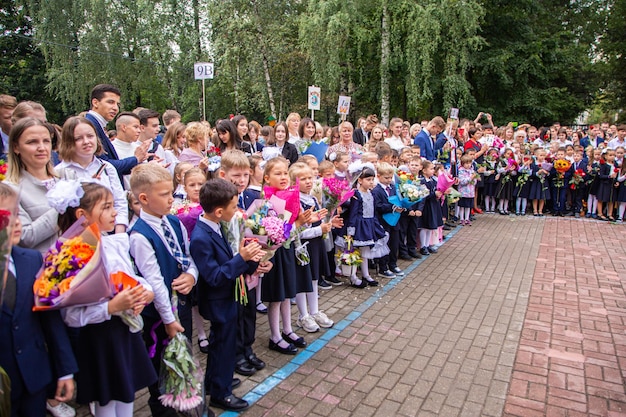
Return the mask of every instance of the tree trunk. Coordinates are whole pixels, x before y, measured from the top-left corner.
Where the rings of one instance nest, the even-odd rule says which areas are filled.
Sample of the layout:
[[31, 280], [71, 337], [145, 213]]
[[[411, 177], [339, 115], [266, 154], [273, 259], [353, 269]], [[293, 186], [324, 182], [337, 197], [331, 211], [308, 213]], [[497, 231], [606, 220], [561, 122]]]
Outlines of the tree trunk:
[[277, 118], [276, 108], [275, 103], [271, 78], [270, 76], [269, 65], [267, 57], [267, 52], [263, 40], [261, 39], [261, 35], [259, 32], [258, 36], [259, 44], [261, 47], [261, 52], [265, 79], [267, 92], [271, 115], [275, 118]]
[[389, 121], [390, 106], [389, 83], [389, 71], [390, 49], [390, 38], [388, 16], [388, 9], [387, 0], [382, 0], [381, 38], [381, 61], [380, 65], [381, 107], [381, 120], [384, 125], [388, 125]]
[[202, 55], [201, 39], [200, 26], [200, 17], [199, 4], [199, 0], [193, 0], [192, 2], [193, 12], [194, 26], [197, 38], [196, 47], [197, 59], [199, 59]]

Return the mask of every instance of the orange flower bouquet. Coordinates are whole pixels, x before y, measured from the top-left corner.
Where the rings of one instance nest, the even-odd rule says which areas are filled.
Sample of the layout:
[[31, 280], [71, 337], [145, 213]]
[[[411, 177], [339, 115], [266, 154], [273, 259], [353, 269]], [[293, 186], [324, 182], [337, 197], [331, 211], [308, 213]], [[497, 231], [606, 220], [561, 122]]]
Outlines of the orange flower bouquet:
[[101, 253], [100, 232], [96, 224], [85, 226], [85, 219], [81, 218], [61, 236], [54, 246], [49, 249], [44, 258], [44, 263], [33, 286], [35, 301], [33, 311], [51, 310], [71, 306], [87, 305], [99, 302], [111, 297], [114, 292]]
[[554, 161], [554, 168], [557, 174], [554, 180], [554, 186], [557, 188], [562, 188], [564, 185], [564, 181], [565, 173], [569, 170], [571, 166], [571, 162], [565, 159], [559, 159]]

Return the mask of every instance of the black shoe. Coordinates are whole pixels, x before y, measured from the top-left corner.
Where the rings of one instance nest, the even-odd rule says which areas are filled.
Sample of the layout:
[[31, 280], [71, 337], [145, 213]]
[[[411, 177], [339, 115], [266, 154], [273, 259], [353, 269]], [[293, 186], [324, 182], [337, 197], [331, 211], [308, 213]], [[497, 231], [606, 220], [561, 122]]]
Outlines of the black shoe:
[[410, 257], [413, 258], [417, 259], [421, 259], [421, 255], [416, 251], [413, 251], [409, 252]]
[[399, 259], [404, 260], [412, 261], [414, 259], [407, 254], [401, 254], [400, 256], [399, 254]]
[[318, 288], [325, 289], [325, 290], [332, 289], [332, 285], [325, 280], [325, 279], [320, 277], [317, 282]]
[[201, 339], [198, 339], [198, 343], [199, 349], [201, 353], [208, 354], [209, 350], [209, 343], [207, 339], [205, 338]]
[[363, 281], [367, 283], [368, 286], [378, 286], [379, 284], [379, 282], [370, 277], [368, 278], [370, 279], [364, 278], [362, 278]]
[[449, 231], [447, 230], [451, 230], [451, 227], [449, 225], [445, 224], [444, 223], [443, 230]]
[[291, 334], [285, 334], [283, 331], [281, 334], [283, 339], [289, 343], [293, 344], [294, 346], [299, 348], [303, 348], [307, 346], [307, 344], [303, 337], [297, 337], [297, 339], [293, 339], [290, 337], [292, 334], [298, 336], [293, 332], [289, 333]]
[[359, 280], [361, 281], [360, 284], [354, 283], [356, 282], [351, 282], [351, 285], [352, 287], [362, 289], [367, 287], [368, 285], [366, 280], [364, 279]]
[[210, 406], [217, 407], [226, 410], [239, 411], [247, 409], [249, 406], [248, 402], [232, 394], [224, 398], [218, 399], [211, 398], [210, 402]]
[[425, 247], [424, 247], [420, 249], [420, 254], [424, 256], [429, 256], [430, 254], [427, 248]]
[[339, 286], [343, 285], [343, 282], [334, 276], [331, 276], [324, 279], [329, 283], [334, 286]]
[[436, 248], [431, 246], [427, 248], [428, 252], [432, 254], [436, 253], [439, 251]]
[[233, 378], [232, 381], [231, 385], [231, 389], [234, 389], [240, 386], [241, 384], [241, 380], [238, 378]]
[[250, 376], [255, 374], [256, 372], [256, 368], [252, 365], [245, 359], [243, 359], [237, 363], [235, 367], [235, 372], [238, 374], [245, 376]]
[[283, 354], [294, 355], [298, 352], [298, 349], [291, 343], [289, 343], [287, 347], [284, 347], [284, 348], [279, 345], [280, 341], [278, 343], [274, 342], [270, 339], [269, 344], [269, 349], [272, 350], [276, 351]]
[[260, 359], [253, 353], [252, 354], [248, 356], [247, 360], [249, 364], [253, 366], [256, 370], [260, 370], [264, 369], [266, 365], [265, 362]]

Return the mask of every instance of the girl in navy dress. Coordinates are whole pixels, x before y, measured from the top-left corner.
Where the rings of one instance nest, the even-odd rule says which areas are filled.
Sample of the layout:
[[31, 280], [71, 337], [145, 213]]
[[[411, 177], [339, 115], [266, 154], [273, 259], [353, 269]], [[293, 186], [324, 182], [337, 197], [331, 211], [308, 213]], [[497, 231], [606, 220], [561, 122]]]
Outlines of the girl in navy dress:
[[513, 190], [513, 196], [516, 200], [516, 215], [525, 215], [527, 207], [527, 204], [530, 193], [530, 189], [531, 183], [530, 178], [532, 174], [532, 158], [528, 155], [523, 155], [521, 158], [518, 174], [515, 178], [515, 186]]
[[374, 197], [371, 191], [374, 187], [376, 174], [373, 166], [365, 165], [355, 173], [358, 186], [349, 206], [347, 224], [347, 234], [353, 238], [353, 246], [360, 249], [362, 260], [361, 266], [362, 280], [355, 275], [349, 277], [353, 287], [362, 288], [369, 286], [377, 286], [378, 282], [369, 275], [368, 260], [382, 257], [390, 253], [387, 244], [389, 237], [375, 215]]
[[[136, 317], [153, 298], [152, 288], [146, 281], [135, 275], [129, 254], [129, 236], [125, 232], [101, 236], [102, 252], [106, 270], [110, 273], [121, 271], [135, 278], [141, 284], [134, 288], [123, 290], [109, 300], [94, 305], [69, 307], [62, 310], [64, 321], [70, 327], [79, 328], [79, 337], [74, 349], [80, 372], [76, 375], [77, 387], [77, 402], [83, 404], [95, 402], [95, 417], [132, 417], [135, 392], [156, 382], [157, 376], [151, 363], [140, 332], [134, 332], [120, 319], [120, 313], [131, 310]], [[113, 195], [109, 189], [99, 184], [72, 182], [74, 193], [57, 200], [49, 193], [49, 201], [60, 213], [58, 221], [62, 232], [66, 230], [83, 215], [89, 224], [96, 223], [103, 234], [114, 229], [117, 212], [114, 208]], [[81, 191], [85, 194], [78, 199]]]
[[[614, 186], [614, 184], [618, 174], [618, 169], [615, 162], [615, 151], [612, 149], [606, 149], [603, 157], [600, 161], [600, 167], [597, 179], [599, 183], [597, 194], [597, 211], [598, 219], [606, 221], [607, 220], [614, 221], [613, 214], [613, 209], [616, 198], [617, 190]], [[607, 206], [607, 215], [605, 216], [603, 212], [604, 204], [605, 202]]]
[[510, 163], [514, 158], [513, 150], [509, 148], [505, 150], [505, 151], [497, 164], [496, 171], [497, 171], [496, 178], [497, 183], [496, 188], [496, 196], [498, 199], [498, 212], [502, 215], [508, 215], [509, 213], [508, 209], [514, 185], [513, 167]]
[[485, 199], [485, 209], [486, 213], [491, 214], [495, 213], [496, 201], [496, 189], [497, 183], [495, 179], [496, 175], [496, 166], [499, 153], [498, 149], [492, 148], [489, 151], [484, 163], [486, 164], [485, 170], [482, 172], [484, 180], [483, 181], [484, 185], [483, 192]]
[[433, 177], [435, 168], [432, 162], [428, 161], [424, 161], [422, 167], [422, 176], [421, 183], [427, 186], [431, 193], [417, 205], [416, 216], [421, 217], [420, 232], [419, 231], [421, 246], [420, 253], [425, 256], [438, 251], [435, 248], [429, 245], [431, 241], [433, 232], [443, 225], [443, 219], [440, 200], [442, 193], [437, 190], [437, 182]]
[[535, 161], [531, 165], [531, 183], [529, 197], [532, 201], [534, 216], [543, 216], [543, 210], [545, 201], [550, 199], [549, 182], [549, 178], [550, 172], [542, 168], [542, 164], [546, 161], [546, 153], [545, 149], [539, 148], [535, 152]]
[[308, 332], [318, 331], [320, 327], [329, 329], [335, 323], [319, 310], [318, 291], [318, 282], [321, 277], [330, 275], [330, 268], [326, 254], [326, 248], [322, 236], [331, 232], [333, 222], [337, 224], [341, 221], [339, 216], [323, 221], [328, 215], [327, 209], [320, 209], [317, 199], [310, 194], [314, 181], [313, 171], [306, 163], [298, 162], [290, 166], [289, 173], [293, 185], [299, 178], [300, 196], [300, 203], [303, 211], [313, 209], [313, 221], [300, 235], [301, 243], [306, 246], [310, 261], [305, 267], [310, 268], [312, 280], [312, 292], [300, 293], [296, 294], [296, 302], [299, 312], [298, 325]]
[[626, 163], [622, 163], [619, 174], [616, 179], [617, 195], [616, 201], [618, 202], [618, 215], [617, 222], [623, 222], [624, 216], [626, 209]]
[[[262, 293], [262, 300], [269, 303], [268, 308], [268, 319], [270, 331], [269, 349], [285, 354], [295, 355], [298, 351], [297, 347], [305, 347], [306, 343], [303, 337], [299, 337], [293, 330], [291, 323], [291, 308], [290, 299], [301, 293], [312, 292], [312, 279], [308, 268], [298, 268], [293, 242], [288, 249], [283, 246], [277, 249], [272, 259], [273, 267], [264, 277], [261, 283]], [[287, 189], [290, 184], [288, 169], [289, 161], [280, 156], [267, 161], [264, 170], [264, 180], [266, 185], [282, 190]], [[293, 226], [298, 227], [311, 221], [312, 210], [300, 211], [298, 217]], [[281, 333], [280, 326], [281, 319], [283, 328]]]
[[597, 193], [599, 186], [599, 179], [597, 178], [600, 167], [601, 149], [596, 148], [591, 150], [588, 152], [587, 175], [586, 185], [589, 189], [587, 203], [587, 213], [585, 217], [590, 218], [590, 217], [597, 218]]

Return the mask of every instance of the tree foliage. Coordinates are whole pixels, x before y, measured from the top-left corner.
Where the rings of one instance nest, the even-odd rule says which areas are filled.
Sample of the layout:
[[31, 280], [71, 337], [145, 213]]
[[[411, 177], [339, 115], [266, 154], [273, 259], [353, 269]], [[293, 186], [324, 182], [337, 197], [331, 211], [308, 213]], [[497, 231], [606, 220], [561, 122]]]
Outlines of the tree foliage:
[[238, 112], [263, 122], [271, 115], [283, 120], [290, 111], [306, 114], [307, 85], [322, 87], [322, 110], [315, 115], [318, 120], [335, 123], [337, 97], [341, 94], [352, 96], [351, 119], [370, 113], [415, 120], [446, 114], [450, 107], [460, 107], [462, 115], [471, 116], [479, 111], [493, 112], [496, 122], [525, 121], [541, 124], [556, 121], [567, 123], [595, 100], [616, 108], [624, 105], [626, 25], [626, 0], [514, 0], [208, 0], [1, 0], [0, 27], [1, 68], [0, 90], [42, 102], [51, 111], [71, 115], [87, 108], [90, 88], [97, 83], [112, 83], [122, 88], [124, 108], [149, 107], [162, 111], [167, 108], [179, 109], [185, 121], [201, 118], [201, 89], [192, 72], [194, 61], [215, 62], [215, 79], [206, 82], [207, 118], [213, 120]]

